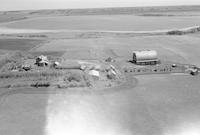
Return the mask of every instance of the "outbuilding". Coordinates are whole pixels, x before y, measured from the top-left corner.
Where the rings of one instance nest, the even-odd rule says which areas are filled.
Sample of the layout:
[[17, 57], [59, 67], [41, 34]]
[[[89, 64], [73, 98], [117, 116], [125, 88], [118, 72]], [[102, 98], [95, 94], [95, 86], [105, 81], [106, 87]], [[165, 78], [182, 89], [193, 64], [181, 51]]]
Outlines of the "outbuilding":
[[41, 55], [42, 56], [38, 56], [36, 59], [36, 65], [41, 66], [48, 66], [49, 62], [47, 56]]
[[38, 65], [39, 66], [43, 67], [48, 66], [49, 62], [44, 60], [43, 60], [39, 62]]
[[135, 64], [142, 65], [154, 65], [159, 63], [160, 61], [159, 62], [157, 51], [153, 50], [148, 50], [144, 51], [134, 51], [133, 54], [133, 61]]
[[89, 73], [89, 75], [93, 77], [94, 79], [98, 80], [100, 76], [100, 75], [99, 71], [95, 70], [90, 70]]

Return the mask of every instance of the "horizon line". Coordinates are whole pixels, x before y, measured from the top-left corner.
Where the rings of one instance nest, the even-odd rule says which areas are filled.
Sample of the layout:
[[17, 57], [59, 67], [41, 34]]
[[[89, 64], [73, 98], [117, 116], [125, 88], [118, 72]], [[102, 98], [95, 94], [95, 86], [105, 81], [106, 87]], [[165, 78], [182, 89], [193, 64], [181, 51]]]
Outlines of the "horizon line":
[[0, 12], [13, 12], [28, 11], [32, 11], [47, 10], [82, 10], [86, 9], [84, 10], [91, 9], [112, 9], [116, 8], [114, 9], [120, 8], [118, 9], [123, 8], [149, 8], [160, 7], [164, 7], [162, 8], [167, 7], [199, 7], [200, 5], [200, 4], [196, 5], [192, 5], [182, 4], [178, 5], [180, 4], [175, 5], [177, 4], [173, 5], [163, 5], [147, 6], [119, 6], [113, 7], [115, 6], [111, 7], [113, 6], [98, 7], [96, 7], [92, 8], [94, 7], [79, 8], [49, 8], [33, 9], [25, 9], [9, 10], [0, 10]]

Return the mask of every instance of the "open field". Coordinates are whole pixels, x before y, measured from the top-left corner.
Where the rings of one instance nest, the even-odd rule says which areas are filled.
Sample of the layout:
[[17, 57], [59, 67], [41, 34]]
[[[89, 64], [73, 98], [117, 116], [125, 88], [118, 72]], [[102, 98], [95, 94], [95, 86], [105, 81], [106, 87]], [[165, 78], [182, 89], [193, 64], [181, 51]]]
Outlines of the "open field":
[[[52, 92], [46, 89], [32, 90], [31, 89], [27, 90], [19, 89], [9, 95], [1, 104], [1, 114], [2, 118], [0, 123], [1, 127], [1, 133], [19, 135], [24, 134], [53, 135], [59, 132], [62, 135], [65, 133], [88, 134], [96, 134], [100, 135], [108, 134], [117, 135], [122, 133], [126, 135], [135, 134], [147, 135], [148, 133], [165, 135], [172, 134], [181, 134], [183, 127], [187, 133], [199, 132], [199, 126], [198, 122], [199, 118], [199, 90], [198, 85], [199, 77], [195, 78], [188, 76], [181, 76], [161, 75], [151, 76], [141, 76], [137, 77], [139, 83], [136, 88], [128, 88], [124, 89], [122, 88], [111, 90], [105, 90], [104, 93], [88, 92], [56, 91], [56, 94], [50, 93]], [[154, 84], [160, 82], [158, 86]], [[194, 87], [190, 89], [192, 85]], [[164, 89], [160, 89], [161, 86]], [[7, 121], [13, 121], [11, 123]]]
[[10, 14], [5, 12], [1, 12], [0, 15], [0, 21], [1, 23], [13, 21], [26, 19], [26, 15], [22, 14], [24, 13], [17, 12], [13, 13], [15, 12], [10, 13]]
[[45, 10], [47, 9], [39, 10], [35, 10], [15, 11], [1, 11], [0, 14], [0, 22], [10, 22], [18, 20], [24, 20], [22, 19], [32, 18], [40, 16], [73, 16], [92, 15], [118, 15], [122, 14], [124, 15], [129, 14], [149, 16], [195, 16], [199, 16], [200, 14], [198, 13], [199, 9], [199, 6], [170, 6], [172, 7], [167, 6], [164, 6], [160, 7], [135, 7], [107, 8], [101, 8], [97, 9], [93, 8], [89, 9], [57, 9], [49, 10], [51, 9]]
[[4, 135], [8, 135], [12, 134], [19, 135], [36, 135], [34, 134], [40, 135], [44, 135], [44, 129], [46, 118], [46, 108], [48, 96], [48, 92], [46, 89], [35, 92], [34, 91], [33, 89], [29, 89], [25, 88], [26, 89], [17, 89], [13, 90], [5, 89], [1, 89], [0, 100], [1, 101], [0, 106], [0, 113], [2, 117], [1, 116], [0, 126], [1, 128], [0, 133]]
[[58, 40], [54, 40], [38, 48], [36, 48], [36, 51], [51, 51], [55, 50], [60, 51], [66, 51], [63, 57], [67, 59], [105, 59], [110, 56], [113, 57], [123, 57], [128, 60], [132, 58], [132, 51], [136, 50], [151, 49], [156, 49], [159, 53], [159, 57], [164, 60], [169, 61], [180, 62], [190, 64], [195, 64], [200, 66], [199, 59], [199, 54], [200, 50], [199, 45], [200, 39], [195, 36], [187, 35], [182, 36], [153, 36], [141, 37], [119, 38], [101, 38], [93, 39], [95, 38], [89, 39], [76, 39]]
[[23, 39], [0, 39], [0, 49], [5, 50], [11, 50], [9, 51], [14, 50], [27, 51], [35, 47], [39, 44], [43, 42], [40, 40]]
[[147, 31], [156, 30], [171, 29], [175, 29], [189, 27], [199, 25], [200, 19], [199, 15], [194, 17], [195, 16], [190, 17], [190, 16], [167, 17], [163, 16], [157, 17], [148, 17], [129, 15], [116, 15], [108, 16], [104, 15], [101, 15], [97, 16], [70, 16], [45, 17], [28, 19], [20, 21], [12, 22], [6, 25], [6, 27], [13, 28], [30, 29], [59, 30], [57, 29], [74, 30], [101, 30], [122, 31]]
[[[0, 87], [9, 84], [13, 87], [5, 88], [0, 88], [0, 134], [5, 135], [71, 135], [200, 135], [200, 94], [199, 90], [200, 86], [200, 75], [194, 76], [183, 74], [135, 75], [121, 72], [119, 75], [124, 76], [124, 81], [112, 87], [105, 87], [101, 83], [94, 87], [79, 87], [58, 89], [58, 87], [38, 88], [18, 88], [14, 87], [17, 84], [35, 82], [47, 79], [57, 81], [54, 83], [59, 83], [60, 78], [47, 74], [39, 73], [38, 68], [33, 72], [9, 72], [0, 75], [3, 78], [0, 83]], [[153, 36], [142, 34], [122, 36], [119, 33], [134, 31], [142, 32], [149, 31], [159, 31], [191, 27], [200, 25], [200, 10], [199, 6], [194, 6], [186, 7], [164, 7], [126, 8], [90, 9], [22, 11], [0, 12], [0, 28], [3, 28], [0, 34], [11, 34], [5, 40], [2, 35], [0, 41], [0, 60], [7, 58], [0, 67], [5, 65], [5, 63], [10, 61], [16, 64], [19, 57], [15, 57], [15, 50], [20, 50], [35, 56], [43, 54], [49, 57], [55, 57], [64, 60], [83, 62], [92, 62], [105, 63], [105, 58], [112, 57], [116, 62], [106, 63], [114, 65], [120, 72], [127, 61], [132, 59], [132, 52], [138, 50], [145, 50], [147, 49], [156, 50], [161, 61], [168, 61], [172, 63], [190, 64], [200, 66], [200, 37], [199, 32], [182, 35], [153, 35]], [[93, 35], [86, 32], [110, 32], [114, 34]], [[43, 37], [32, 37], [28, 34], [39, 34]], [[26, 36], [16, 36], [17, 33], [23, 34]], [[48, 68], [43, 71], [48, 74]], [[75, 32], [79, 32], [77, 37]], [[7, 27], [9, 31], [5, 29]]]
[[187, 132], [188, 134], [199, 133], [199, 106], [199, 88], [198, 84], [199, 78], [192, 78], [188, 76], [175, 76], [158, 75], [154, 76], [141, 76], [137, 77], [138, 81], [138, 84], [136, 88], [115, 88], [112, 93], [108, 91], [101, 94], [90, 93], [80, 94], [70, 94], [70, 92], [65, 93], [61, 92], [57, 95], [49, 95], [49, 104], [47, 108], [47, 118], [46, 133], [50, 135], [55, 135], [59, 130], [60, 135], [67, 134], [89, 134], [103, 135], [107, 134], [114, 135], [130, 135], [134, 134], [145, 135], [151, 134], [156, 135], [175, 135], [173, 134], [182, 135], [181, 132]]

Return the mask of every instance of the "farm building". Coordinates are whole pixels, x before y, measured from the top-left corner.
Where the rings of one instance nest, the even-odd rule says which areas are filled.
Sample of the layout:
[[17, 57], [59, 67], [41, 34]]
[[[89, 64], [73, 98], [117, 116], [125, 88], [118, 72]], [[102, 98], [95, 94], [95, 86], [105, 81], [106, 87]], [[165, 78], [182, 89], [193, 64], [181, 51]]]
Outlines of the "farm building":
[[80, 70], [81, 68], [81, 66], [78, 62], [69, 60], [70, 61], [64, 61], [60, 63], [56, 63], [58, 64], [54, 63], [56, 69], [67, 69], [65, 70], [70, 69], [76, 69]]
[[52, 66], [55, 68], [60, 65], [60, 63], [56, 61], [54, 62], [53, 62]]
[[35, 64], [39, 66], [48, 66], [49, 62], [47, 56], [46, 56], [40, 55], [42, 56], [38, 56], [36, 59], [36, 63]]
[[89, 75], [91, 75], [94, 79], [99, 80], [100, 75], [99, 71], [95, 70], [91, 70], [89, 71]]
[[149, 50], [145, 51], [134, 51], [133, 54], [133, 61], [135, 64], [142, 65], [154, 65], [159, 63], [161, 61], [159, 61], [157, 52], [154, 50]]

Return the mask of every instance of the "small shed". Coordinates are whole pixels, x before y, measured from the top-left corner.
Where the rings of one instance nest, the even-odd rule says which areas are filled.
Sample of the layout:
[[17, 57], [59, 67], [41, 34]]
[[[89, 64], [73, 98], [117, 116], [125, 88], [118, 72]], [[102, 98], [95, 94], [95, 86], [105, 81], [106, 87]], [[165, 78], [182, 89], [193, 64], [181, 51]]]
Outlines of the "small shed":
[[117, 73], [112, 69], [108, 71], [107, 76], [108, 79], [116, 79], [117, 77]]
[[100, 75], [99, 71], [95, 70], [90, 70], [89, 72], [89, 76], [90, 74], [93, 78], [98, 79], [99, 79]]
[[56, 67], [60, 65], [60, 63], [56, 61], [51, 65], [54, 67]]
[[31, 70], [31, 66], [29, 65], [22, 65], [22, 69], [25, 71], [27, 71]]

